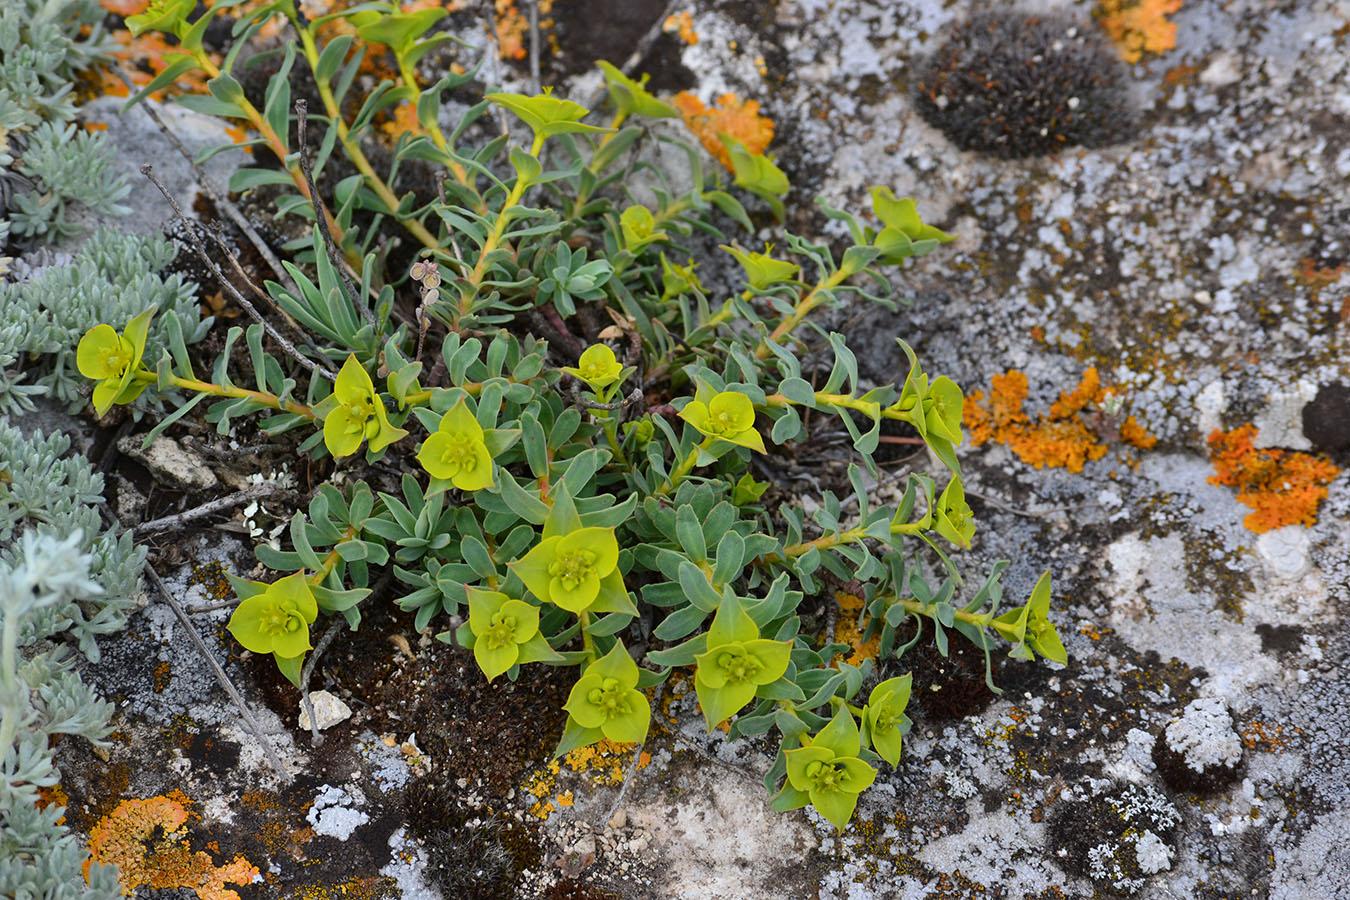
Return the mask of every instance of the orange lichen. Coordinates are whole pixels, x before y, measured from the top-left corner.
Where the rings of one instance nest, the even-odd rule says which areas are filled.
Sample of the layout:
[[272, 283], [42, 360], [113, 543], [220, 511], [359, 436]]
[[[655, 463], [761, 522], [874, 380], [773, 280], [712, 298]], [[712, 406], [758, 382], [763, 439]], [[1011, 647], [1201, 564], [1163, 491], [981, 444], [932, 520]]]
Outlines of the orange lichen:
[[696, 45], [699, 40], [699, 36], [693, 27], [692, 15], [688, 11], [669, 15], [663, 23], [663, 30], [667, 33], [677, 33], [680, 39], [690, 46]]
[[[1085, 371], [1079, 384], [1071, 390], [1062, 392], [1049, 411], [1032, 421], [1022, 407], [1029, 391], [1026, 375], [1016, 369], [992, 377], [988, 398], [982, 390], [973, 391], [964, 401], [963, 422], [975, 447], [991, 441], [1006, 445], [1024, 461], [1036, 467], [1063, 467], [1078, 473], [1088, 461], [1101, 459], [1108, 449], [1083, 415], [1089, 408], [1102, 409], [1116, 393], [1114, 389], [1102, 386], [1098, 370], [1094, 367]], [[1148, 450], [1156, 444], [1156, 438], [1150, 434], [1131, 416], [1119, 427], [1122, 442]]]
[[[530, 27], [529, 18], [520, 11], [515, 0], [495, 0], [496, 22], [496, 30], [499, 57], [505, 59], [523, 60], [527, 58]], [[540, 0], [539, 9], [540, 16], [547, 15], [551, 10], [552, 4], [551, 0]]]
[[1244, 526], [1258, 534], [1292, 524], [1314, 525], [1319, 504], [1328, 494], [1327, 486], [1341, 471], [1332, 463], [1304, 453], [1271, 448], [1257, 449], [1252, 444], [1258, 432], [1254, 425], [1247, 424], [1228, 432], [1215, 429], [1208, 438], [1212, 462], [1217, 472], [1207, 480], [1213, 484], [1230, 486], [1238, 488], [1236, 499], [1254, 510], [1244, 518]]
[[[35, 805], [41, 810], [53, 805], [63, 808], [69, 807], [69, 799], [60, 784], [52, 786], [39, 788], [38, 799]], [[64, 824], [66, 820], [64, 815], [57, 820], [57, 824]]]
[[1158, 439], [1141, 426], [1131, 414], [1122, 424], [1120, 430], [1120, 437], [1123, 442], [1145, 450], [1153, 449]]
[[378, 127], [394, 138], [405, 133], [418, 133], [422, 130], [417, 115], [416, 107], [412, 104], [405, 101], [396, 106], [391, 116]]
[[225, 888], [226, 883], [250, 885], [260, 872], [241, 855], [223, 866], [217, 867], [206, 852], [191, 850], [187, 842], [185, 825], [189, 818], [190, 800], [180, 792], [173, 791], [166, 795], [143, 799], [124, 800], [107, 816], [96, 824], [90, 832], [90, 859], [85, 864], [86, 878], [91, 862], [117, 865], [123, 895], [131, 896], [141, 885], [155, 890], [162, 889], [191, 888], [202, 900], [240, 900], [238, 893]]
[[[1279, 753], [1283, 752], [1288, 748], [1289, 740], [1286, 736], [1284, 727], [1280, 725], [1268, 726], [1260, 720], [1253, 720], [1240, 733], [1242, 742], [1248, 749], [1259, 750], [1266, 752]], [[1293, 734], [1302, 734], [1301, 730], [1293, 729]]]
[[1177, 26], [1166, 17], [1180, 10], [1184, 0], [1100, 0], [1095, 14], [1100, 24], [1119, 48], [1124, 59], [1131, 64], [1139, 62], [1144, 53], [1163, 54], [1176, 46]]
[[708, 151], [726, 167], [731, 168], [730, 155], [718, 136], [723, 134], [741, 142], [751, 154], [763, 153], [773, 138], [774, 126], [772, 120], [759, 114], [760, 104], [754, 100], [744, 100], [735, 93], [724, 94], [717, 99], [715, 107], [706, 106], [690, 92], [682, 92], [674, 97], [673, 104], [680, 112], [686, 125]]
[[840, 653], [831, 663], [841, 660], [853, 665], [860, 665], [864, 659], [875, 659], [879, 653], [881, 636], [879, 632], [870, 639], [864, 641], [863, 636], [866, 626], [865, 620], [861, 629], [858, 625], [858, 617], [864, 606], [864, 600], [856, 595], [845, 592], [838, 592], [834, 595], [840, 611], [835, 631], [835, 641], [848, 644], [853, 652], [846, 657]]

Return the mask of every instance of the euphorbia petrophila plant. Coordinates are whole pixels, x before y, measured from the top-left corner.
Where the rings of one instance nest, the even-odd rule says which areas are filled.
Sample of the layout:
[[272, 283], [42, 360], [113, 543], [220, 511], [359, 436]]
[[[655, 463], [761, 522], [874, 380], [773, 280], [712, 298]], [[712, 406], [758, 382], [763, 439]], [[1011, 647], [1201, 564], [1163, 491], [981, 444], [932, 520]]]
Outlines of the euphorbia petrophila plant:
[[[781, 748], [764, 781], [781, 809], [811, 805], [842, 829], [882, 761], [899, 764], [910, 681], [894, 669], [900, 627], [929, 625], [940, 652], [956, 630], [989, 654], [1002, 637], [1022, 656], [1064, 657], [1049, 618], [1048, 576], [1026, 606], [1004, 612], [1000, 565], [972, 592], [946, 552], [976, 537], [958, 466], [962, 392], [948, 377], [930, 378], [902, 340], [910, 371], [901, 383], [864, 386], [843, 335], [829, 334], [816, 348], [825, 365], [807, 371], [800, 354], [813, 313], [851, 299], [894, 305], [885, 272], [952, 239], [920, 219], [915, 202], [879, 188], [872, 193], [874, 225], [830, 208], [850, 236], [841, 254], [792, 234], [760, 252], [724, 244], [745, 275], [714, 305], [683, 242], [695, 228], [720, 234], [712, 210], [753, 231], [752, 215], [728, 189], [738, 185], [763, 202], [786, 192], [776, 165], [733, 147], [734, 185], [722, 185], [689, 145], [689, 191], [659, 190], [647, 207], [622, 184], [652, 117], [667, 117], [670, 107], [612, 66], [602, 66], [616, 111], [608, 126], [587, 124], [588, 109], [560, 97], [491, 92], [449, 134], [440, 129], [439, 97], [455, 78], [424, 90], [415, 70], [440, 18], [367, 3], [351, 20], [361, 34], [387, 43], [399, 64], [400, 84], [380, 86], [354, 123], [339, 115], [359, 58], [349, 37], [320, 46], [318, 31], [281, 1], [264, 7], [291, 20], [328, 110], [335, 141], [361, 174], [319, 201], [340, 250], [361, 280], [351, 291], [316, 230], [313, 268], [288, 267], [298, 288], [267, 285], [280, 307], [312, 334], [315, 358], [341, 368], [334, 384], [265, 350], [262, 326], [230, 329], [209, 381], [199, 378], [180, 339], [151, 370], [110, 324], [89, 337], [99, 405], [130, 400], [143, 386], [194, 394], [152, 437], [205, 398], [215, 398], [205, 417], [225, 434], [239, 417], [265, 412], [259, 426], [272, 436], [300, 430], [299, 451], [342, 467], [344, 490], [327, 483], [291, 521], [288, 550], [258, 546], [259, 561], [283, 574], [272, 586], [235, 580], [243, 602], [231, 628], [246, 646], [274, 654], [288, 677], [297, 671], [318, 613], [343, 615], [356, 628], [375, 573], [391, 571], [415, 627], [469, 649], [487, 679], [517, 678], [523, 665], [574, 667], [559, 754], [601, 739], [640, 743], [651, 728], [649, 691], [679, 668], [690, 672], [709, 729], [726, 722], [733, 737], [779, 731]], [[788, 502], [769, 513], [747, 465], [810, 438], [807, 415], [852, 437], [848, 484], [857, 512], [826, 490], [810, 513]], [[406, 203], [362, 161], [371, 117], [394, 96], [416, 102], [418, 130], [400, 140], [395, 155], [441, 167], [446, 196], [421, 207]], [[880, 656], [854, 665], [803, 616], [803, 599], [825, 593], [825, 579], [857, 586], [866, 637], [879, 636]], [[899, 504], [875, 507], [864, 484], [886, 420], [908, 424], [937, 460], [932, 470], [907, 472]], [[520, 119], [531, 132], [528, 147], [500, 138], [472, 151], [452, 144], [491, 103]], [[218, 69], [216, 96], [272, 144], [289, 135], [287, 108], [270, 102], [257, 122]], [[414, 274], [380, 270], [390, 256], [362, 250], [400, 239], [418, 248]], [[188, 12], [176, 7], [150, 25], [177, 33], [194, 60]], [[359, 188], [374, 218], [368, 234], [345, 202]], [[286, 172], [237, 178], [237, 187], [291, 180]], [[246, 364], [255, 387], [235, 385], [230, 369]], [[531, 330], [544, 320], [558, 340], [545, 344]], [[250, 13], [235, 29], [245, 34], [260, 20]], [[853, 702], [882, 673], [862, 707]]]

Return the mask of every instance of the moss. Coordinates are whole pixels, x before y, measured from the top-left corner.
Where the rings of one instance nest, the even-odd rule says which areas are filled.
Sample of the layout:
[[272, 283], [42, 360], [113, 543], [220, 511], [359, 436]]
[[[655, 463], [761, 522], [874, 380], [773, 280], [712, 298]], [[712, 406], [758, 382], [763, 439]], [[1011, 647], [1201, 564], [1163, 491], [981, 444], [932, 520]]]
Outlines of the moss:
[[1126, 80], [1117, 56], [1095, 34], [1065, 17], [996, 12], [978, 15], [954, 28], [947, 42], [923, 64], [917, 79], [916, 104], [921, 115], [962, 149], [989, 153], [1005, 158], [1022, 158], [1050, 154], [1071, 146], [1103, 146], [1127, 138], [1134, 118], [1124, 86]]

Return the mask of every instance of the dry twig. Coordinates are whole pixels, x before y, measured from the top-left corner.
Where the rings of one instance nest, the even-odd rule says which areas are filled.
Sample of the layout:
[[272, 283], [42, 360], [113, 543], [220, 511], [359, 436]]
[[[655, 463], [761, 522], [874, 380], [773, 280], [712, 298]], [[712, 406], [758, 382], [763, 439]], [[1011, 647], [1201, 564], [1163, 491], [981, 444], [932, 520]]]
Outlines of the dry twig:
[[323, 375], [331, 380], [336, 378], [335, 374], [302, 354], [262, 316], [225, 275], [218, 265], [208, 255], [194, 226], [162, 181], [154, 174], [153, 167], [147, 164], [141, 167], [141, 171], [159, 190], [172, 207], [178, 218], [184, 221], [187, 226], [185, 230], [194, 251], [228, 293], [255, 321], [262, 325], [267, 334], [289, 355], [311, 371]]
[[271, 743], [265, 739], [259, 726], [239, 693], [210, 652], [181, 606], [173, 597], [155, 569], [147, 563], [145, 570], [191, 638], [200, 654], [205, 659], [215, 678], [239, 710], [245, 726], [260, 745], [269, 762], [285, 783], [290, 783], [292, 779]]
[[243, 504], [275, 495], [289, 494], [298, 505], [301, 501], [294, 492], [274, 482], [262, 482], [231, 494], [208, 502], [182, 512], [141, 523], [134, 528], [134, 535], [139, 538], [147, 534], [171, 530], [188, 523]]

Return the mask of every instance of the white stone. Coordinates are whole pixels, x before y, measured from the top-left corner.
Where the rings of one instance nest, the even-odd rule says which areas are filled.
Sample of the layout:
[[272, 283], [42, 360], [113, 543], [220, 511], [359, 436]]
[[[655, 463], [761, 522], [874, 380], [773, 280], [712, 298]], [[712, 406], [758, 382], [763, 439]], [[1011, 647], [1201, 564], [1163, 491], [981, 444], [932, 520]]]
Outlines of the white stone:
[[308, 813], [307, 818], [316, 834], [331, 836], [343, 841], [347, 840], [356, 829], [369, 821], [369, 816], [356, 807], [364, 803], [364, 797], [359, 791], [349, 792], [340, 787], [326, 786], [321, 789]]
[[[351, 710], [342, 700], [324, 689], [310, 694], [318, 730], [324, 730], [345, 720], [351, 716]], [[302, 697], [298, 722], [300, 729], [309, 730], [311, 726], [309, 716]]]
[[190, 490], [207, 490], [217, 485], [217, 478], [198, 455], [187, 451], [171, 437], [161, 436], [145, 448], [141, 448], [142, 436], [128, 435], [117, 442], [118, 451], [144, 465], [161, 479], [172, 485]]
[[1259, 430], [1252, 444], [1258, 448], [1280, 447], [1301, 450], [1311, 449], [1311, 444], [1302, 431], [1302, 409], [1317, 396], [1317, 385], [1310, 380], [1300, 379], [1285, 389], [1272, 392], [1268, 397], [1268, 405], [1254, 416], [1253, 425]]
[[1302, 574], [1308, 568], [1311, 545], [1306, 527], [1301, 525], [1291, 525], [1262, 533], [1257, 540], [1257, 549], [1263, 561], [1277, 577], [1286, 580], [1292, 580]]

